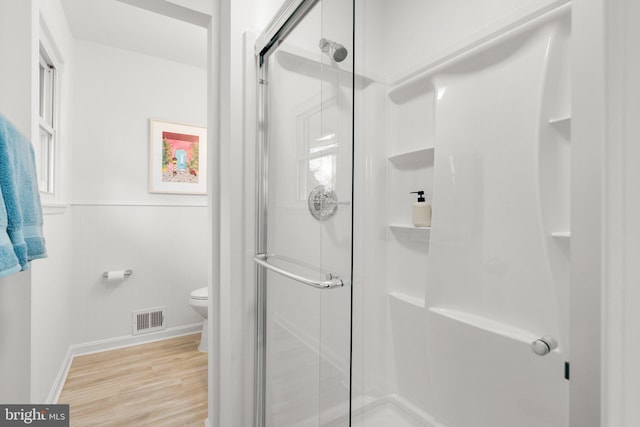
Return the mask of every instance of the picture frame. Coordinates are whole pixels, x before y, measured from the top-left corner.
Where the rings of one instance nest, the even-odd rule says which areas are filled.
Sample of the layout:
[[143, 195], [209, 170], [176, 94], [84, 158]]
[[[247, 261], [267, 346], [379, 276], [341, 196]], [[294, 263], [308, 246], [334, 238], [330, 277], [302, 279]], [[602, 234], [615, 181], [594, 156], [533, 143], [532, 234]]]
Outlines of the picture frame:
[[205, 195], [207, 191], [207, 127], [171, 122], [155, 119], [150, 119], [149, 179], [149, 192], [154, 193], [187, 194]]

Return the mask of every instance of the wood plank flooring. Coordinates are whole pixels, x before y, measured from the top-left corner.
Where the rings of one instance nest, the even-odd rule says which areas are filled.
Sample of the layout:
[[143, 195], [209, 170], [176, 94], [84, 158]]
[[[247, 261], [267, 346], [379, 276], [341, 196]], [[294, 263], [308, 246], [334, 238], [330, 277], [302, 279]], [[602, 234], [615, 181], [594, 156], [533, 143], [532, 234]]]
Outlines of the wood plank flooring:
[[197, 347], [201, 334], [196, 334], [74, 358], [58, 403], [70, 404], [70, 427], [99, 426], [127, 427], [132, 426], [203, 427], [207, 414], [207, 353], [198, 352]]

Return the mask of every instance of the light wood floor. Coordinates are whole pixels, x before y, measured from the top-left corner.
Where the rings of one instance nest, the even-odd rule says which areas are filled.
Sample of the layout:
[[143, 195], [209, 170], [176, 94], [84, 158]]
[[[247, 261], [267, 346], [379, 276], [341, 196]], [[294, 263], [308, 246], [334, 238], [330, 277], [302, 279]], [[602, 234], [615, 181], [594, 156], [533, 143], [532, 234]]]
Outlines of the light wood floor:
[[60, 404], [70, 404], [70, 427], [97, 426], [127, 427], [132, 426], [203, 427], [207, 414], [207, 353], [198, 352], [197, 345], [201, 337], [196, 334], [74, 358], [72, 365], [59, 400]]

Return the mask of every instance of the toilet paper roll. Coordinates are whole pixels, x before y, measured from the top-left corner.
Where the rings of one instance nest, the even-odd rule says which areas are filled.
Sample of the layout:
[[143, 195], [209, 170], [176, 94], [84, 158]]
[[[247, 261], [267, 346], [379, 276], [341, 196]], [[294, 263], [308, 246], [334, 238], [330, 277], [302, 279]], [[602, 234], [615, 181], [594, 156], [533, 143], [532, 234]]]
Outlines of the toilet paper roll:
[[108, 271], [106, 275], [107, 282], [108, 281], [120, 281], [124, 280], [125, 276], [125, 271], [123, 270], [119, 270], [115, 271]]

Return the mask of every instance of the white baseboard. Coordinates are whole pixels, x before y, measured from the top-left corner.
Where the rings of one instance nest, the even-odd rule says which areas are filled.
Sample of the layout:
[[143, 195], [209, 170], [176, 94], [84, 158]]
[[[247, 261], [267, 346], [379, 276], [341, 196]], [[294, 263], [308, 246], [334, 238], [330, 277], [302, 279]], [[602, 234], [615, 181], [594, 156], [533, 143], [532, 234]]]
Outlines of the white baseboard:
[[202, 328], [202, 323], [188, 325], [170, 328], [160, 331], [135, 336], [131, 335], [99, 340], [81, 344], [70, 345], [69, 349], [47, 399], [47, 403], [57, 403], [65, 383], [68, 373], [73, 361], [74, 357], [149, 343], [177, 337], [201, 332]]
[[71, 346], [70, 346], [64, 359], [58, 374], [55, 379], [49, 394], [46, 401], [46, 404], [53, 404], [57, 403], [61, 393], [69, 371], [73, 358], [72, 350]]
[[170, 328], [163, 330], [146, 334], [136, 335], [129, 335], [101, 340], [80, 344], [71, 345], [73, 356], [86, 355], [111, 350], [144, 344], [185, 335], [201, 332], [203, 324], [201, 322], [196, 324]]
[[205, 427], [211, 427], [211, 425], [209, 421], [209, 419], [208, 417], [205, 421]]

